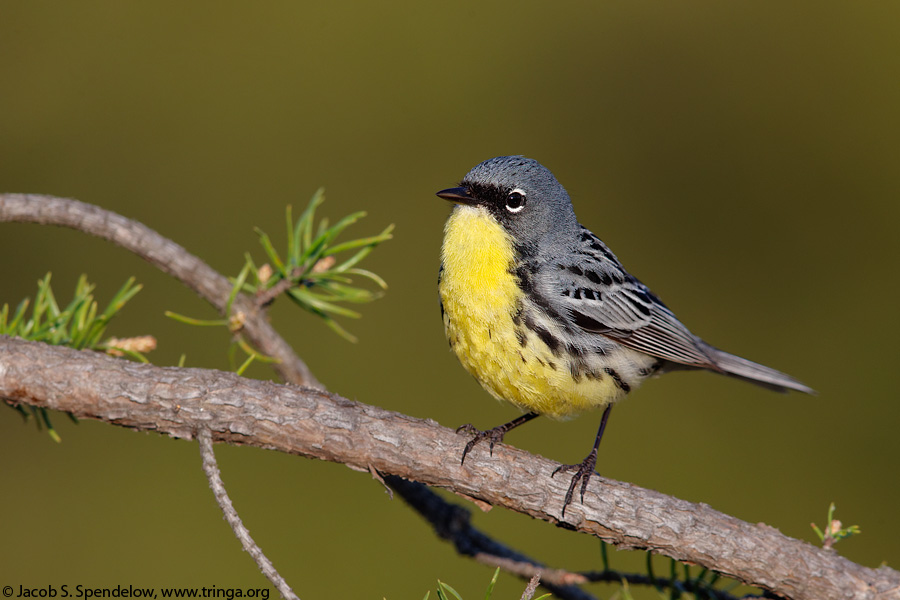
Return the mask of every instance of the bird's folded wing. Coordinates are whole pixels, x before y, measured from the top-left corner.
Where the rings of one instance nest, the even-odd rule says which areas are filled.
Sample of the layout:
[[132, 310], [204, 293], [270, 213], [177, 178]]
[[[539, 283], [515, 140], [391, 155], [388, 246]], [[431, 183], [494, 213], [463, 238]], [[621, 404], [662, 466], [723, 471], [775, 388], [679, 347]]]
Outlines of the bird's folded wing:
[[687, 365], [719, 370], [708, 346], [691, 333], [675, 316], [646, 286], [626, 272], [618, 262], [606, 256], [579, 253], [558, 260], [557, 268], [549, 270], [554, 276], [542, 282], [548, 295], [555, 298], [557, 304], [581, 330], [603, 335], [631, 348], [662, 359]]

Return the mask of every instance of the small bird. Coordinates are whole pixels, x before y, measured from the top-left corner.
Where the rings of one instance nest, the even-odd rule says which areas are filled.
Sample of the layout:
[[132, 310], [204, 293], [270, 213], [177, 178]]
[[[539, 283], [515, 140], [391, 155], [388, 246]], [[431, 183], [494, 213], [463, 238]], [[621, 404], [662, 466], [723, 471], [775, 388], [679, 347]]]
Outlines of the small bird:
[[613, 405], [649, 377], [673, 370], [704, 369], [745, 380], [776, 391], [815, 392], [789, 375], [714, 348], [690, 332], [649, 288], [626, 271], [618, 259], [600, 239], [578, 222], [568, 193], [549, 170], [534, 160], [519, 156], [502, 156], [477, 164], [457, 186], [437, 192], [437, 196], [455, 204], [445, 226], [439, 278], [441, 309], [446, 336], [461, 363], [491, 395], [514, 405], [525, 413], [508, 423], [481, 432], [469, 423], [457, 431], [474, 434], [463, 450], [461, 463], [478, 443], [488, 441], [492, 450], [510, 430], [541, 415], [561, 420], [594, 408], [605, 408], [592, 450], [580, 464], [559, 466], [552, 474], [574, 471], [562, 508], [563, 517], [580, 480], [582, 498], [596, 466], [598, 448]]

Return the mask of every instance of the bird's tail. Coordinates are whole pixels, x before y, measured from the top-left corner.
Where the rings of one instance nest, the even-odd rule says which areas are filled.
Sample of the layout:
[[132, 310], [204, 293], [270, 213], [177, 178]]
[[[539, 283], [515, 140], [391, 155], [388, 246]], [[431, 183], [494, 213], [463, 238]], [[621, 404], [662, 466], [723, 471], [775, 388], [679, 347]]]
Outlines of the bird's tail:
[[776, 391], [785, 392], [792, 390], [814, 395], [815, 391], [798, 380], [784, 373], [707, 345], [705, 348], [720, 371], [727, 375], [735, 377]]

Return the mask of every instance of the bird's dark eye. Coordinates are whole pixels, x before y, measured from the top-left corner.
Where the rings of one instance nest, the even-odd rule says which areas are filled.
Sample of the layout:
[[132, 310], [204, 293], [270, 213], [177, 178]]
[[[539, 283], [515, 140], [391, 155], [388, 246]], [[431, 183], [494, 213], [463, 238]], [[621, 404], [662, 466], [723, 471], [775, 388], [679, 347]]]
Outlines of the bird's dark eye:
[[518, 213], [524, 208], [526, 201], [526, 197], [523, 191], [516, 189], [508, 194], [506, 201], [506, 209], [511, 213]]

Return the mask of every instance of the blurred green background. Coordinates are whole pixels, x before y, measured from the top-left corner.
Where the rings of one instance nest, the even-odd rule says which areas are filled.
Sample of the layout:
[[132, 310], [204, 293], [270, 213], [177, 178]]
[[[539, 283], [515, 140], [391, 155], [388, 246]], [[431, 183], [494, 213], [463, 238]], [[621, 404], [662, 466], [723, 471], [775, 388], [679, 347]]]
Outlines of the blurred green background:
[[[811, 541], [832, 500], [845, 524], [859, 524], [864, 534], [838, 544], [839, 552], [862, 564], [900, 566], [900, 513], [896, 280], [900, 142], [900, 4], [878, 2], [674, 2], [248, 3], [0, 2], [0, 191], [55, 194], [100, 205], [153, 227], [227, 274], [237, 274], [246, 249], [260, 258], [253, 225], [282, 240], [284, 204], [302, 207], [318, 186], [327, 188], [322, 214], [334, 219], [361, 208], [370, 214], [350, 235], [370, 235], [395, 222], [395, 237], [363, 263], [386, 278], [391, 289], [356, 322], [342, 321], [361, 340], [353, 346], [283, 300], [272, 308], [273, 321], [332, 392], [444, 424], [494, 426], [517, 414], [485, 394], [449, 354], [439, 319], [435, 284], [443, 222], [450, 208], [433, 193], [456, 183], [476, 162], [501, 154], [526, 154], [546, 164], [571, 192], [579, 217], [696, 332], [717, 346], [789, 372], [820, 391], [818, 397], [783, 396], [706, 373], [675, 374], [647, 384], [615, 410], [601, 450], [599, 472], [718, 509]], [[196, 445], [92, 422], [74, 425], [58, 414], [59, 445], [8, 409], [0, 410], [0, 584], [269, 587], [224, 523], [203, 477]], [[468, 597], [481, 597], [491, 571], [457, 555], [399, 500], [389, 501], [379, 484], [342, 466], [246, 448], [217, 447], [223, 477], [247, 526], [301, 598], [421, 598], [439, 577]], [[98, 284], [102, 303], [132, 274], [146, 286], [108, 333], [159, 337], [154, 362], [228, 369], [224, 331], [186, 327], [162, 316], [165, 309], [211, 319], [213, 312], [190, 292], [122, 250], [69, 230], [0, 223], [2, 302], [18, 303], [49, 270], [60, 298], [67, 298], [82, 271]], [[474, 516], [477, 526], [554, 567], [599, 568], [598, 541], [500, 510]], [[565, 423], [536, 422], [510, 436], [508, 442], [566, 463], [581, 460], [592, 442], [599, 413]], [[518, 598], [524, 584], [504, 576], [494, 597]], [[641, 569], [642, 554], [613, 553], [613, 567]]]

